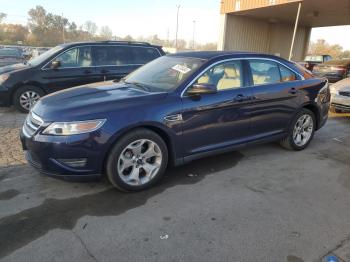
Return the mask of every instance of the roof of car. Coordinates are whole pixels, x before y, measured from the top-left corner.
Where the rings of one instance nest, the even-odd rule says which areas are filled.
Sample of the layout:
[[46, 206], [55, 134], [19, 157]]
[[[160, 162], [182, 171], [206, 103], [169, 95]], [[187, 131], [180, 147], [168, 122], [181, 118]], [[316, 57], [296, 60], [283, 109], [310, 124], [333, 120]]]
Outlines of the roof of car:
[[147, 46], [158, 47], [157, 45], [153, 45], [147, 42], [129, 41], [83, 41], [79, 42], [74, 42], [62, 44], [62, 46], [66, 46], [83, 45], [97, 45], [114, 44], [132, 45], [134, 46]]
[[182, 52], [171, 54], [169, 54], [169, 56], [188, 57], [209, 60], [221, 57], [223, 58], [226, 57], [230, 57], [237, 56], [237, 57], [246, 55], [251, 56], [265, 57], [267, 58], [271, 57], [272, 58], [277, 58], [277, 57], [270, 55], [259, 53], [251, 52], [231, 51], [196, 51], [194, 52]]
[[345, 66], [350, 65], [350, 59], [333, 59], [335, 60], [330, 60], [324, 63], [326, 65], [338, 65]]

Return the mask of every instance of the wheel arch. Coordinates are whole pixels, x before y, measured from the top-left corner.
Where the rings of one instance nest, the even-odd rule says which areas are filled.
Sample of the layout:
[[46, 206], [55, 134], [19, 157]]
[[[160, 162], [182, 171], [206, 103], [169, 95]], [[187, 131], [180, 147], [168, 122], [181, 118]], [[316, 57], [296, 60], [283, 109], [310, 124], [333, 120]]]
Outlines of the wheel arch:
[[176, 165], [176, 156], [175, 149], [173, 141], [172, 143], [171, 135], [167, 132], [165, 127], [160, 127], [159, 125], [153, 124], [147, 123], [149, 124], [136, 125], [129, 128], [121, 131], [116, 136], [111, 142], [109, 146], [104, 155], [103, 166], [103, 173], [105, 173], [105, 169], [109, 154], [113, 147], [120, 139], [122, 137], [128, 133], [138, 129], [147, 129], [152, 131], [161, 137], [165, 143], [167, 147], [168, 153], [168, 166], [172, 166]]
[[18, 84], [13, 88], [12, 89], [10, 93], [10, 104], [13, 105], [13, 102], [14, 96], [19, 89], [28, 86], [32, 86], [38, 88], [40, 88], [46, 96], [48, 93], [46, 91], [39, 83], [35, 82], [22, 82]]
[[319, 110], [317, 106], [311, 103], [306, 103], [308, 104], [303, 105], [303, 107], [301, 107], [309, 110], [314, 113], [316, 120], [316, 129], [317, 131], [320, 127], [321, 120], [320, 119], [321, 115]]

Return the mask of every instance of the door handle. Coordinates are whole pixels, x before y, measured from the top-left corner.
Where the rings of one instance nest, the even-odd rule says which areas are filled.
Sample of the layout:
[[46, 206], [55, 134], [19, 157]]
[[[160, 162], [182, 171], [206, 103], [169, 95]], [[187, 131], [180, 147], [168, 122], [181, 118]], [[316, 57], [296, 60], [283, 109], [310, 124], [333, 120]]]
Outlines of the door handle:
[[89, 70], [86, 70], [82, 73], [87, 74], [91, 74], [93, 72]]
[[249, 99], [245, 96], [241, 94], [238, 94], [233, 100], [236, 102], [242, 102], [247, 100]]
[[298, 90], [295, 88], [291, 88], [289, 91], [290, 94], [297, 94]]
[[105, 69], [101, 70], [101, 72], [102, 74], [109, 73], [109, 70]]

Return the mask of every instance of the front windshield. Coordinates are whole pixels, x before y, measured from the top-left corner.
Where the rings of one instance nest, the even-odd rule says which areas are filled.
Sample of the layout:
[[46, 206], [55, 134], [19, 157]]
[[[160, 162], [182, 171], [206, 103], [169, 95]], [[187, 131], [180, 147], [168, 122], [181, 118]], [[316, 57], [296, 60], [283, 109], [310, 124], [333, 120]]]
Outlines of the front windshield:
[[36, 66], [42, 63], [43, 62], [55, 53], [63, 49], [63, 46], [59, 46], [61, 45], [54, 47], [40, 55], [28, 61], [28, 64], [32, 66]]
[[314, 62], [323, 62], [323, 56], [319, 55], [314, 55], [312, 56], [306, 56], [305, 61]]
[[198, 58], [180, 57], [164, 56], [149, 63], [127, 76], [124, 80], [125, 83], [135, 84], [135, 85], [143, 87], [149, 91], [153, 92], [164, 91], [168, 92], [174, 90], [183, 82], [198, 68], [206, 61]]

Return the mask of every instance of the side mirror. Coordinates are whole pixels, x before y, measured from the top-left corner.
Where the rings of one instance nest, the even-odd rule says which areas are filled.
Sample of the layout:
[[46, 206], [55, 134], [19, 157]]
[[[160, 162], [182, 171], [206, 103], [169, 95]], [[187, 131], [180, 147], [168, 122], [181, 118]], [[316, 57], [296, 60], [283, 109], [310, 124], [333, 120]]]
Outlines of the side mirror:
[[51, 69], [56, 69], [60, 67], [61, 65], [60, 61], [59, 60], [55, 60], [51, 63], [51, 67], [50, 65]]
[[187, 94], [192, 95], [210, 94], [214, 94], [217, 93], [217, 89], [216, 85], [210, 84], [205, 84], [201, 83], [203, 84], [195, 84], [187, 90]]

